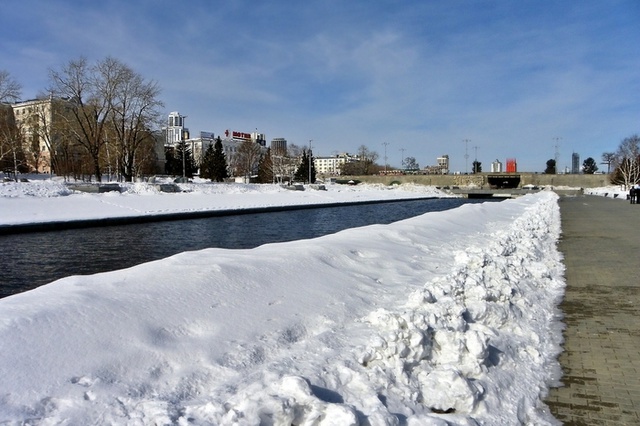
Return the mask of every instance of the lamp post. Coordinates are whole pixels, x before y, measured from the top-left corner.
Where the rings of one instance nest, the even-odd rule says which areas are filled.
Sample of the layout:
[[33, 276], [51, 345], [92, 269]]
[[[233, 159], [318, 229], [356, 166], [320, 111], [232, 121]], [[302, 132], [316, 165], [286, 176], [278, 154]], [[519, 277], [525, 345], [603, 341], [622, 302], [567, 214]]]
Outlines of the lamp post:
[[465, 156], [464, 154], [465, 162], [465, 174], [468, 174], [468, 157], [469, 159], [468, 150], [468, 143], [471, 141], [468, 139], [464, 139], [463, 141], [465, 144]]
[[185, 129], [184, 124], [186, 117], [187, 116], [183, 116], [181, 122], [181, 141], [182, 149], [183, 171], [183, 181], [186, 180], [186, 158], [185, 160], [186, 152]]
[[312, 170], [311, 165], [312, 164], [311, 153], [312, 141], [314, 140], [309, 140], [309, 178], [309, 186], [312, 182], [311, 181]]
[[388, 141], [383, 143], [384, 147], [384, 159], [385, 165], [384, 163], [384, 168], [385, 176], [387, 173], [387, 145], [389, 145]]

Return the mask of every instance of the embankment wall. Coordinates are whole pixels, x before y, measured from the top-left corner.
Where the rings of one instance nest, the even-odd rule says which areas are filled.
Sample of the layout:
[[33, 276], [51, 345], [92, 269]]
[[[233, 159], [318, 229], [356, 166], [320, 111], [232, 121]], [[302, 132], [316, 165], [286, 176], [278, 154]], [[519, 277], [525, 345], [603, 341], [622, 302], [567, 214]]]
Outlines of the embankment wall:
[[[380, 183], [388, 185], [394, 182], [405, 183], [412, 183], [435, 186], [466, 186], [473, 185], [482, 187], [488, 185], [487, 177], [493, 173], [479, 173], [481, 174], [459, 175], [405, 175], [383, 176], [376, 175], [368, 176], [343, 176], [339, 179], [352, 179], [370, 183]], [[563, 186], [577, 188], [590, 188], [606, 186], [610, 184], [609, 179], [609, 175], [603, 174], [574, 174], [552, 175], [532, 173], [515, 173], [510, 175], [520, 175], [520, 187], [529, 184], [539, 186]]]

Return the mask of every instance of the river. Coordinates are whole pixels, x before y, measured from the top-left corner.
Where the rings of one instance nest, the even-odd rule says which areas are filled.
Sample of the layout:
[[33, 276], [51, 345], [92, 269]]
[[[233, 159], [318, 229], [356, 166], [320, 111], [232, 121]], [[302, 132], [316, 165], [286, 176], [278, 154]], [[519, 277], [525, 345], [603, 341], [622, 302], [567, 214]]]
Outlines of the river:
[[0, 298], [32, 289], [66, 276], [84, 274], [91, 274], [125, 268], [170, 256], [182, 252], [214, 247], [233, 249], [253, 248], [264, 244], [312, 238], [337, 232], [344, 229], [375, 224], [386, 224], [429, 212], [446, 210], [458, 207], [463, 204], [488, 200], [449, 199], [428, 199], [375, 204], [366, 204], [239, 215], [172, 221], [76, 229], [48, 232], [38, 232], [0, 236], [3, 254], [0, 264]]

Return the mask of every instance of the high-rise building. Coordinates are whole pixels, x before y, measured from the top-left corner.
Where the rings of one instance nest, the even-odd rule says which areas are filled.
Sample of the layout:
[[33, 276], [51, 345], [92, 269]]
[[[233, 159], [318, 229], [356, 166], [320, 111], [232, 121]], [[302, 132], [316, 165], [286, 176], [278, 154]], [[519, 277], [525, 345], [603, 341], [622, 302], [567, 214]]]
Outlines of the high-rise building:
[[165, 146], [173, 146], [181, 141], [189, 138], [189, 133], [188, 128], [185, 127], [185, 120], [186, 116], [182, 116], [179, 112], [171, 112], [168, 117], [167, 125], [166, 129], [166, 137]]
[[287, 142], [285, 138], [273, 138], [271, 141], [270, 146], [272, 156], [273, 155], [282, 156], [286, 155], [287, 151]]
[[578, 153], [574, 152], [573, 154], [572, 152], [572, 161], [571, 174], [579, 174], [580, 172], [580, 158]]

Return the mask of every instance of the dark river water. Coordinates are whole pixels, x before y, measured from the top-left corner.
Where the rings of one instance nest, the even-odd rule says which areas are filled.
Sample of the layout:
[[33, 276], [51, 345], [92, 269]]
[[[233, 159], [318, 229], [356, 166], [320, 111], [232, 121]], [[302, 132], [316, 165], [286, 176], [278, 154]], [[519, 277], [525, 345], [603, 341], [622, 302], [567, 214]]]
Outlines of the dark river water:
[[0, 263], [0, 298], [35, 288], [39, 286], [70, 275], [89, 274], [125, 268], [142, 263], [167, 257], [180, 252], [216, 247], [234, 249], [251, 248], [270, 243], [312, 238], [340, 231], [344, 229], [374, 224], [386, 224], [433, 211], [442, 211], [458, 207], [464, 203], [483, 202], [487, 200], [449, 199], [433, 199], [375, 204], [367, 204], [207, 218], [66, 230], [62, 231], [1, 235], [2, 259]]

